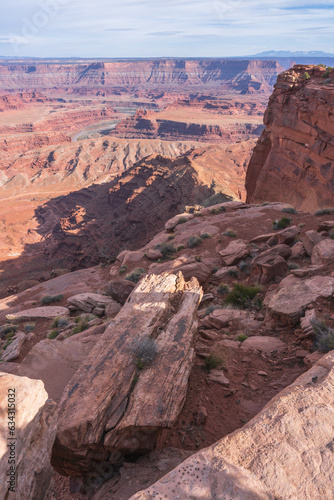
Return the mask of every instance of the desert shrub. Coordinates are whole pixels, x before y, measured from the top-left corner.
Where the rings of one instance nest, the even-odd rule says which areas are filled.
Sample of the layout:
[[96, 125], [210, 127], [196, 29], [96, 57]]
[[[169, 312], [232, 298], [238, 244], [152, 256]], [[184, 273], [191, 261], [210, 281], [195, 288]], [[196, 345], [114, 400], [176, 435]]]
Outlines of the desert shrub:
[[246, 286], [238, 283], [233, 286], [233, 290], [229, 293], [225, 299], [225, 304], [228, 304], [245, 309], [253, 307], [260, 307], [260, 301], [258, 300], [255, 301], [256, 296], [262, 289], [258, 286]]
[[4, 350], [12, 343], [14, 335], [15, 335], [15, 331], [10, 331], [12, 332], [8, 332], [6, 336], [6, 341], [4, 347], [3, 345], [3, 350]]
[[211, 238], [211, 235], [208, 233], [204, 233], [200, 235], [200, 238], [203, 239], [207, 239]]
[[202, 242], [202, 238], [197, 236], [193, 236], [189, 238], [188, 242], [188, 246], [189, 248], [193, 248], [199, 246]]
[[180, 217], [178, 220], [178, 224], [182, 224], [187, 222], [188, 220], [188, 218], [186, 217]]
[[[227, 196], [220, 192], [218, 192], [205, 199], [201, 201], [201, 205], [206, 208], [211, 206], [216, 205], [230, 201], [232, 201], [232, 197]], [[223, 211], [226, 211], [225, 206]]]
[[297, 264], [292, 262], [288, 262], [288, 268], [291, 270], [299, 269], [301, 267]]
[[168, 239], [169, 241], [174, 239], [176, 237], [174, 236], [176, 235], [172, 234], [168, 236]]
[[179, 251], [184, 249], [186, 247], [183, 245], [179, 245], [176, 250]]
[[217, 267], [214, 267], [212, 271], [213, 274], [217, 273], [217, 271], [221, 268]]
[[204, 316], [208, 316], [210, 314], [215, 310], [217, 309], [221, 309], [221, 306], [217, 305], [210, 305], [206, 310]]
[[64, 328], [68, 325], [69, 321], [65, 318], [59, 317], [57, 317], [53, 319], [51, 323], [51, 328]]
[[240, 334], [237, 338], [238, 341], [241, 342], [245, 342], [243, 341], [247, 340], [248, 336], [245, 334]]
[[60, 302], [64, 297], [62, 294], [59, 294], [55, 295], [46, 295], [41, 298], [41, 303], [44, 305], [48, 305], [52, 303]]
[[303, 77], [305, 80], [309, 80], [311, 77], [309, 73], [307, 72], [305, 72], [303, 76]]
[[18, 326], [13, 324], [5, 324], [1, 327], [0, 328], [0, 336], [2, 337], [8, 334], [12, 333], [16, 333]]
[[250, 269], [251, 267], [250, 262], [248, 262], [243, 260], [239, 262], [238, 266], [241, 272], [244, 272], [246, 274], [250, 274]]
[[197, 256], [196, 254], [195, 259], [196, 262], [201, 262], [202, 261], [202, 257], [201, 256]]
[[227, 229], [223, 234], [222, 232], [223, 236], [226, 236], [231, 238], [235, 238], [237, 235], [237, 234], [233, 229]]
[[51, 340], [56, 338], [60, 333], [60, 331], [55, 329], [54, 329], [48, 334], [48, 338], [51, 339]]
[[141, 370], [147, 366], [151, 365], [155, 359], [158, 353], [157, 347], [154, 339], [147, 337], [136, 337], [132, 342], [129, 348], [131, 353], [134, 357], [137, 368]]
[[71, 331], [70, 336], [80, 333], [88, 328], [89, 317], [84, 316], [80, 316], [74, 319], [77, 324], [77, 326], [73, 327], [73, 329]]
[[127, 266], [126, 265], [122, 265], [119, 270], [119, 274], [125, 274], [127, 270]]
[[142, 274], [145, 274], [146, 272], [144, 269], [140, 268], [136, 268], [133, 272], [128, 275], [127, 275], [125, 279], [133, 282], [136, 283], [140, 280]]
[[33, 331], [35, 329], [36, 323], [34, 322], [30, 322], [32, 323], [26, 323], [24, 326], [24, 331], [25, 333], [29, 333]]
[[217, 292], [223, 295], [225, 295], [229, 293], [230, 292], [230, 288], [228, 284], [220, 284], [217, 290]]
[[314, 344], [316, 349], [322, 352], [326, 353], [334, 349], [334, 329], [331, 328], [324, 323], [319, 321], [315, 319], [311, 321], [312, 326], [315, 334], [315, 340]]
[[227, 273], [229, 276], [237, 278], [239, 277], [239, 273], [237, 269], [229, 269]]
[[166, 259], [170, 258], [172, 254], [176, 252], [176, 249], [173, 243], [165, 243], [167, 242], [163, 243], [158, 245], [156, 245], [156, 249], [158, 249], [161, 253], [162, 254], [164, 259]]
[[211, 353], [205, 358], [204, 362], [204, 366], [207, 370], [211, 370], [217, 368], [223, 364], [223, 361], [221, 357], [220, 356], [213, 353]]
[[292, 214], [296, 214], [298, 213], [296, 209], [292, 207], [287, 207], [282, 209], [282, 213]]
[[284, 229], [290, 225], [291, 223], [291, 219], [286, 217], [284, 217], [279, 220], [275, 220], [273, 223], [273, 228], [276, 230], [280, 230]]
[[315, 216], [328, 215], [334, 214], [334, 208], [325, 208], [315, 211], [314, 214]]

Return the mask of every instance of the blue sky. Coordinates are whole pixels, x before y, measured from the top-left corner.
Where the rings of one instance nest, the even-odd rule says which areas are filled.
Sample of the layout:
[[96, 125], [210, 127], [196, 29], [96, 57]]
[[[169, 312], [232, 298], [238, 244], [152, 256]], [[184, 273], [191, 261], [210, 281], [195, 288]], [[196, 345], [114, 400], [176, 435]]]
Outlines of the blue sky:
[[75, 57], [214, 57], [249, 55], [268, 50], [318, 50], [334, 53], [334, 2], [322, 0], [318, 3], [305, 1], [239, 0], [119, 0], [12, 0], [3, 6], [0, 21], [0, 56]]

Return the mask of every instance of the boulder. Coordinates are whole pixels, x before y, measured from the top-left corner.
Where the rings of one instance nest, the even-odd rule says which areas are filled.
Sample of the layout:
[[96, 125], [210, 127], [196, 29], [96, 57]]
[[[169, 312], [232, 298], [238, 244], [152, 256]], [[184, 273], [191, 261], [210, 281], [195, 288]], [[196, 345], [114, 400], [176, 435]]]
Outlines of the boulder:
[[270, 238], [275, 237], [277, 233], [276, 232], [272, 232], [272, 233], [263, 234], [258, 236], [254, 238], [249, 242], [253, 243], [258, 244], [264, 243], [268, 243], [267, 242]]
[[22, 347], [26, 339], [26, 334], [22, 332], [17, 332], [13, 337], [11, 342], [7, 347], [1, 354], [1, 358], [5, 361], [8, 362], [14, 360], [20, 356], [21, 350]]
[[118, 302], [123, 305], [134, 288], [135, 288], [136, 284], [128, 280], [119, 279], [109, 282], [105, 290], [106, 294], [110, 296]]
[[[115, 306], [115, 308], [119, 310], [119, 304], [113, 298], [103, 295], [92, 293], [81, 293], [68, 298], [68, 304], [75, 307], [77, 309], [83, 311], [87, 313], [93, 313], [96, 308], [102, 309], [102, 315], [107, 306]], [[96, 315], [101, 315], [100, 313]]]
[[212, 283], [218, 283], [233, 275], [232, 273], [239, 273], [239, 268], [236, 266], [227, 266], [220, 269], [215, 273], [212, 275], [211, 280]]
[[157, 249], [149, 249], [146, 255], [149, 260], [155, 261], [163, 258], [163, 254]]
[[292, 251], [291, 255], [291, 259], [300, 259], [306, 256], [307, 253], [304, 244], [300, 241], [293, 245], [291, 249]]
[[269, 500], [275, 498], [304, 500], [321, 498], [325, 500], [331, 500], [334, 496], [333, 470], [334, 408], [334, 351], [323, 357], [317, 364], [269, 402], [262, 411], [243, 427], [230, 434], [211, 446], [196, 453], [150, 487], [132, 496], [130, 500], [151, 500], [158, 498], [173, 500], [177, 498], [208, 499]]
[[225, 328], [227, 326], [231, 323], [245, 325], [249, 324], [250, 320], [254, 320], [254, 314], [249, 311], [245, 310], [233, 309], [217, 309], [210, 313], [204, 320], [204, 324], [210, 327], [213, 327], [219, 329]]
[[332, 296], [334, 292], [334, 278], [327, 276], [317, 276], [298, 283], [298, 284], [281, 288], [271, 299], [268, 305], [268, 310], [271, 315], [283, 324], [292, 325], [297, 325], [307, 306], [319, 298], [328, 298]]
[[225, 387], [229, 387], [230, 383], [226, 376], [224, 375], [223, 371], [214, 369], [213, 371], [212, 369], [207, 377], [207, 380], [210, 382], [220, 383], [219, 384]]
[[301, 240], [304, 245], [305, 248], [308, 255], [311, 257], [314, 246], [321, 242], [324, 238], [324, 236], [320, 235], [317, 231], [311, 230], [308, 231], [307, 230], [303, 236], [301, 236]]
[[211, 270], [206, 264], [202, 262], [198, 262], [193, 258], [182, 256], [174, 260], [169, 261], [159, 264], [152, 264], [149, 268], [149, 273], [159, 274], [166, 273], [176, 273], [181, 272], [185, 279], [185, 280], [189, 280], [192, 278], [196, 278], [201, 285], [205, 284], [211, 275]]
[[69, 312], [68, 308], [59, 306], [43, 306], [20, 311], [15, 313], [7, 314], [5, 318], [9, 321], [20, 321], [34, 319], [42, 318], [47, 319], [52, 319], [56, 317], [68, 316]]
[[330, 239], [324, 239], [324, 240], [315, 245], [312, 251], [311, 259], [311, 263], [318, 266], [328, 264], [334, 262], [334, 240]]
[[[0, 403], [2, 410], [0, 417], [0, 431], [2, 439], [0, 441], [0, 455], [2, 459], [0, 463], [0, 499], [24, 499], [45, 500], [54, 473], [50, 464], [50, 455], [56, 432], [56, 404], [50, 400], [42, 382], [1, 372], [0, 377]], [[11, 453], [15, 453], [15, 474], [9, 475], [11, 465], [7, 462]], [[9, 404], [15, 405], [15, 414], [5, 412]], [[15, 493], [11, 493], [8, 489], [11, 480], [15, 482]], [[15, 426], [12, 435], [8, 424], [15, 421]]]
[[166, 231], [170, 231], [174, 229], [180, 222], [180, 219], [184, 221], [185, 218], [187, 222], [188, 221], [194, 218], [194, 215], [192, 214], [187, 213], [183, 213], [178, 215], [177, 215], [170, 219], [165, 223], [165, 229]]
[[[193, 347], [197, 325], [196, 312], [203, 292], [195, 278], [186, 284], [181, 274], [177, 275], [145, 276], [139, 283], [131, 295], [131, 301], [127, 301], [75, 374], [66, 388], [59, 405], [58, 433], [53, 450], [52, 463], [57, 471], [64, 475], [80, 476], [91, 471], [95, 463], [107, 460], [118, 463], [124, 455], [146, 453], [154, 448], [158, 433], [163, 429], [172, 427], [181, 411], [186, 396], [188, 381], [195, 353]], [[153, 361], [140, 371], [137, 367], [140, 360], [135, 354], [134, 345], [145, 348], [148, 338], [155, 338], [155, 352], [150, 347], [150, 356], [154, 354]]]
[[293, 243], [298, 235], [300, 234], [300, 230], [301, 229], [296, 226], [290, 226], [278, 232], [274, 235], [267, 241], [267, 245], [271, 246], [280, 244], [284, 244], [289, 245]]
[[239, 239], [231, 241], [227, 247], [219, 252], [221, 258], [223, 263], [227, 266], [231, 266], [249, 255], [249, 250], [247, 244], [243, 240]]
[[322, 221], [319, 226], [317, 231], [320, 232], [324, 231], [328, 232], [334, 229], [334, 221]]
[[318, 275], [320, 272], [324, 267], [325, 266], [321, 266], [313, 265], [314, 266], [310, 266], [297, 269], [292, 269], [291, 272], [294, 276], [301, 278], [310, 277]]
[[247, 339], [243, 342], [241, 346], [242, 350], [256, 350], [266, 353], [264, 354], [269, 354], [275, 351], [281, 352], [287, 350], [287, 345], [279, 339], [275, 337], [265, 336], [252, 336]]
[[261, 253], [252, 260], [251, 265], [251, 271], [250, 280], [254, 283], [267, 284], [276, 280], [285, 277], [288, 271], [288, 267], [286, 260], [291, 256], [291, 248], [284, 244], [279, 244]]
[[82, 363], [87, 357], [99, 340], [106, 327], [105, 323], [104, 325], [95, 326], [62, 341], [45, 339], [34, 346], [19, 366], [18, 370], [18, 374], [34, 379], [38, 379], [42, 380], [49, 395], [55, 402], [59, 402], [66, 386]]
[[144, 252], [140, 250], [136, 251], [123, 250], [117, 257], [116, 261], [123, 265], [131, 264], [136, 263], [140, 261], [144, 258]]

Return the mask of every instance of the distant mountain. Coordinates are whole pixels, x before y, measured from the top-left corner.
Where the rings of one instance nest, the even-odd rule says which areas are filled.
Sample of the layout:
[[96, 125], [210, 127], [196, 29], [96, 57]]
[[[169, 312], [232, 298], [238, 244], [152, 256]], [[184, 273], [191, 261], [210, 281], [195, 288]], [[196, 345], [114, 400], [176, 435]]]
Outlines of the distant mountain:
[[269, 57], [280, 58], [282, 57], [284, 58], [299, 57], [297, 58], [304, 57], [320, 58], [325, 57], [334, 57], [334, 53], [328, 53], [321, 51], [307, 51], [309, 52], [303, 51], [277, 51], [271, 50], [273, 51], [267, 51], [255, 54], [256, 55], [248, 56], [246, 57], [259, 57], [263, 58], [263, 57], [267, 58]]

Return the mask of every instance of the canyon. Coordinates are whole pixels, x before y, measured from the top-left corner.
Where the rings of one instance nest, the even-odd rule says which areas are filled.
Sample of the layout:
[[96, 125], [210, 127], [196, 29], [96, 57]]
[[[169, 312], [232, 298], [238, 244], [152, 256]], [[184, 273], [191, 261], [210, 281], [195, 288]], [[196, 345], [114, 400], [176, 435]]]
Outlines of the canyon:
[[[17, 387], [17, 438], [20, 445], [17, 461], [17, 500], [25, 496], [42, 500], [139, 500], [161, 498], [310, 499], [333, 499], [334, 319], [333, 122], [334, 70], [321, 66], [296, 65], [287, 71], [271, 61], [201, 59], [187, 60], [163, 59], [116, 61], [0, 61], [0, 400], [7, 406], [7, 387]], [[7, 447], [0, 438], [0, 458], [6, 459]], [[7, 498], [7, 485], [0, 481], [0, 498]], [[8, 423], [0, 416], [0, 432], [5, 435]], [[7, 461], [0, 461], [0, 473], [7, 473]]]

